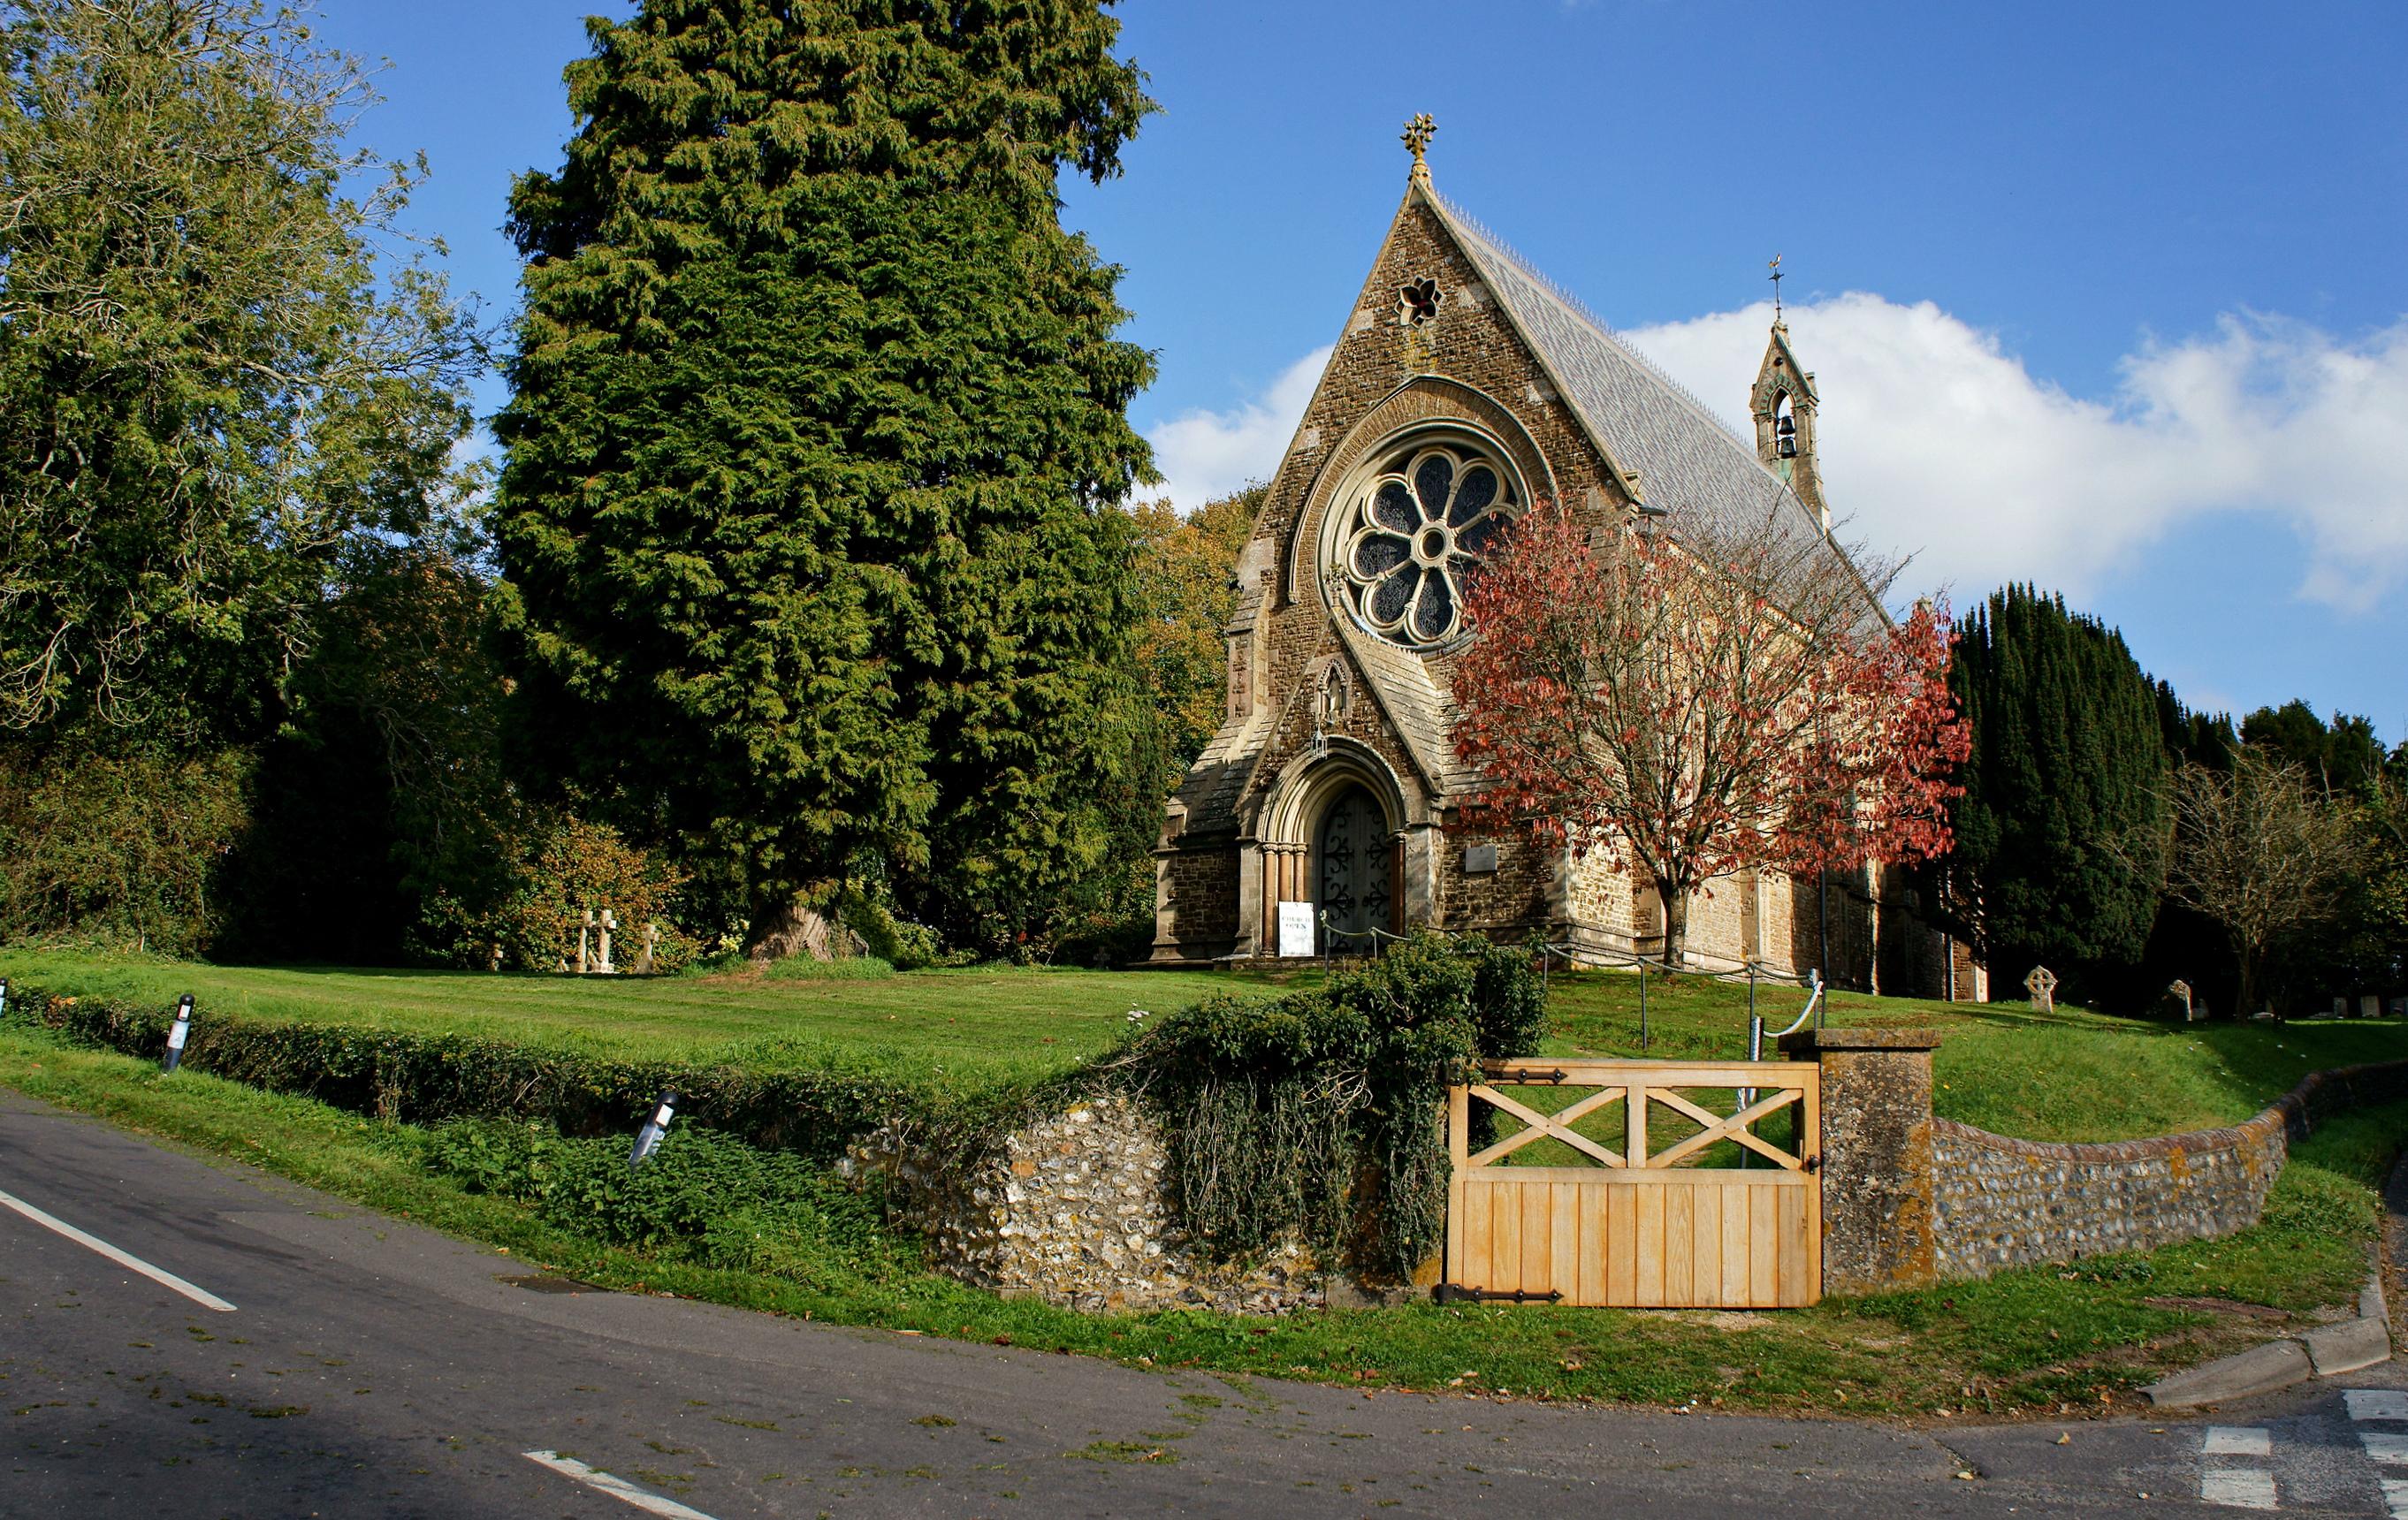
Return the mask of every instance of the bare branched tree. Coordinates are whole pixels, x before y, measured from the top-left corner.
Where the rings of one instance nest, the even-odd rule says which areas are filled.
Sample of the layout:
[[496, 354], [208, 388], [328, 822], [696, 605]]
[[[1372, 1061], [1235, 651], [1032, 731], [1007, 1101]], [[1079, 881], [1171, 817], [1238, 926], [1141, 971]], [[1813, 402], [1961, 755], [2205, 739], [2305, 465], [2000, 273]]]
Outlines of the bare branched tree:
[[2243, 748], [2228, 776], [2194, 763], [2176, 773], [2169, 786], [2175, 837], [2167, 877], [2168, 895], [2205, 915], [2223, 930], [2239, 963], [2241, 1014], [2261, 1007], [2267, 968], [2277, 952], [2304, 942], [2337, 920], [2343, 888], [2365, 865], [2369, 841], [2360, 810], [2327, 793], [2301, 769]]

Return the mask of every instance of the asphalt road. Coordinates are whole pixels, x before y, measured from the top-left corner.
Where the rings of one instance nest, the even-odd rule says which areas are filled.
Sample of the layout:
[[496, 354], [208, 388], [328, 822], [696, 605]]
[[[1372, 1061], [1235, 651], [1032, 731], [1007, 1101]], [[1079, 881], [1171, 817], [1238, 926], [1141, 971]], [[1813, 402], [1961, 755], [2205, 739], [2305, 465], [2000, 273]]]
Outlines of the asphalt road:
[[787, 1321], [679, 1300], [525, 1286], [513, 1260], [230, 1164], [206, 1161], [0, 1091], [0, 1191], [236, 1307], [217, 1311], [0, 1205], [0, 1515], [34, 1517], [562, 1517], [851, 1515], [1388, 1514], [1947, 1515], [2296, 1513], [2391, 1514], [2382, 1479], [2408, 1480], [2408, 1397], [2343, 1391], [2408, 1389], [2395, 1364], [2204, 1419], [1921, 1429], [1862, 1423], [1578, 1409], [1136, 1371], [1078, 1358]]

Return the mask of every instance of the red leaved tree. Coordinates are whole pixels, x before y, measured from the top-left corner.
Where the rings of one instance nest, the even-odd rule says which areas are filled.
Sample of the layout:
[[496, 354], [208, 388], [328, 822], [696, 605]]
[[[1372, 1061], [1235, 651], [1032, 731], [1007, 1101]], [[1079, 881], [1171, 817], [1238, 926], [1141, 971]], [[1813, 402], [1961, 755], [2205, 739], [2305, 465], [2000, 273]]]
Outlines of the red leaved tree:
[[1654, 885], [1664, 911], [1666, 959], [1683, 963], [1689, 900], [1717, 878], [1755, 867], [1802, 874], [1861, 864], [1927, 859], [1947, 849], [1948, 775], [1971, 746], [1944, 681], [1952, 632], [1947, 611], [1926, 603], [1895, 625], [1878, 610], [1883, 583], [1869, 585], [1835, 546], [1811, 532], [1784, 534], [1773, 518], [1754, 524], [1684, 520], [1677, 534], [1612, 531], [1598, 537], [1563, 507], [1542, 503], [1523, 518], [1470, 583], [1467, 608], [1478, 632], [1454, 671], [1458, 750], [1489, 782], [1471, 810], [1475, 822], [1517, 824], [1580, 851], [1600, 851]]

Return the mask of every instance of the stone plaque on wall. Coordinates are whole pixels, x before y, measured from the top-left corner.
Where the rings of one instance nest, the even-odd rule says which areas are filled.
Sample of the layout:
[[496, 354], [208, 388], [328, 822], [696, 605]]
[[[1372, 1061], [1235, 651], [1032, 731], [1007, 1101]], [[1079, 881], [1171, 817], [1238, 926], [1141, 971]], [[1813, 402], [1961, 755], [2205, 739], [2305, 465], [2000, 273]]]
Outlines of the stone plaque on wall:
[[1466, 874], [1494, 874], [1498, 869], [1498, 853], [1497, 845], [1490, 843], [1469, 845], [1464, 850], [1462, 869]]
[[1282, 957], [1310, 957], [1315, 954], [1313, 904], [1307, 902], [1283, 902], [1278, 904], [1278, 954]]

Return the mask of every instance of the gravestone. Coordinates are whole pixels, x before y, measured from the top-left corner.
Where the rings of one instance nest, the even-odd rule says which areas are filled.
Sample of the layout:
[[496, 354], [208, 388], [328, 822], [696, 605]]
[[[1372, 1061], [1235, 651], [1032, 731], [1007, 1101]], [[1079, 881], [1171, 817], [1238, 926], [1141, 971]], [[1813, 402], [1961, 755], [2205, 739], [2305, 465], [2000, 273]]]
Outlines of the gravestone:
[[2175, 1016], [2186, 1022], [2194, 1021], [2200, 1016], [2194, 1007], [2190, 987], [2186, 982], [2177, 979], [2169, 984], [2165, 990], [2163, 1006], [2170, 1016]]
[[2379, 1018], [2383, 1012], [2382, 998], [2377, 994], [2363, 994], [2360, 1000], [2360, 1007], [2361, 1016], [2371, 1019]]
[[645, 927], [643, 946], [634, 971], [634, 974], [646, 975], [653, 974], [657, 944], [659, 936], [659, 925], [655, 922], [648, 922]]
[[617, 925], [614, 913], [611, 909], [606, 908], [601, 911], [599, 918], [598, 963], [595, 969], [602, 974], [613, 974], [616, 971], [612, 959], [611, 935]]
[[576, 971], [580, 975], [588, 973], [591, 965], [590, 953], [590, 938], [595, 923], [595, 913], [589, 908], [584, 911], [583, 918], [579, 928]]
[[2058, 980], [2046, 967], [2035, 966], [2026, 978], [2025, 982], [2034, 1012], [2054, 1013], [2053, 994]]
[[2337, 996], [2333, 1000], [2333, 1017], [2338, 1018], [2346, 1018], [2350, 1013], [2350, 1000], [2345, 996]]

